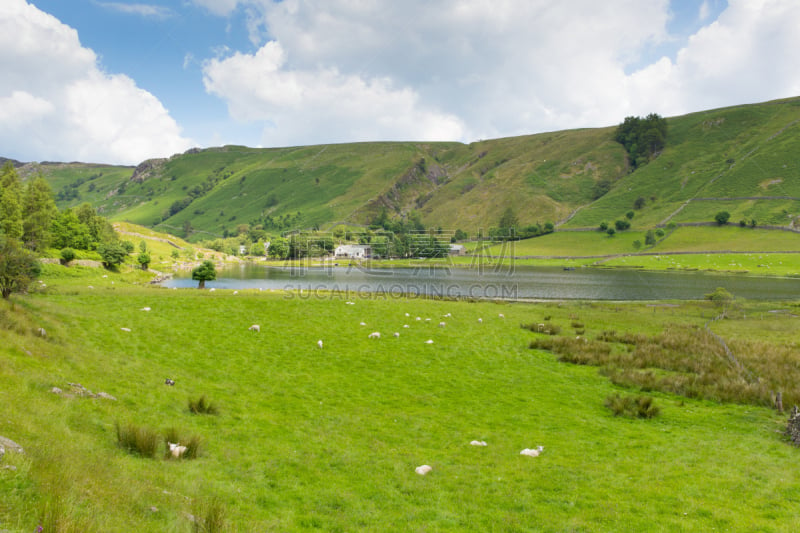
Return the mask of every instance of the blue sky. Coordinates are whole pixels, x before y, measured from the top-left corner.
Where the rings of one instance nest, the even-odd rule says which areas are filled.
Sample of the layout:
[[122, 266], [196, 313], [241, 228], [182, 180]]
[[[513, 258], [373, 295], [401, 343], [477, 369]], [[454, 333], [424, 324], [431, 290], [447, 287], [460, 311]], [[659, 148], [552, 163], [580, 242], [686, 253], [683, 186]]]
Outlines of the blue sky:
[[627, 116], [656, 112], [666, 116], [736, 104], [800, 95], [800, 61], [793, 58], [800, 45], [800, 3], [795, 0], [557, 0], [364, 0], [3, 0], [0, 14], [0, 155], [21, 160], [75, 160], [131, 164], [193, 148], [233, 144], [278, 146], [385, 140], [452, 140], [461, 142], [571, 128], [614, 125]]

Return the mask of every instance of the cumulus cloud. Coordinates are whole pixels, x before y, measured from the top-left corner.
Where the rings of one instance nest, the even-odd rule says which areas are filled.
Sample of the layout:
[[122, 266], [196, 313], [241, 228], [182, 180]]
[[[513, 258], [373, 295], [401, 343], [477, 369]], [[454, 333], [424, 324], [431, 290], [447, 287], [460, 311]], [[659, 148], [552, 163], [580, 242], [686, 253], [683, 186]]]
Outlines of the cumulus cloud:
[[166, 156], [186, 150], [192, 143], [182, 137], [178, 126], [160, 102], [151, 94], [141, 89], [128, 76], [107, 74], [100, 69], [95, 53], [81, 46], [76, 31], [22, 0], [4, 0], [0, 6], [0, 101], [0, 144], [5, 156], [25, 160], [78, 160], [110, 163], [135, 164], [149, 157]]
[[[264, 144], [275, 144], [450, 136], [451, 140], [469, 140], [566, 128], [613, 125], [629, 114], [678, 114], [711, 107], [789, 96], [800, 93], [800, 72], [792, 58], [800, 40], [800, 4], [793, 0], [730, 0], [724, 12], [683, 43], [677, 53], [631, 72], [647, 51], [678, 38], [669, 34], [670, 8], [669, 1], [596, 0], [466, 0], [434, 2], [423, 0], [353, 2], [349, 0], [228, 0], [225, 13], [241, 7], [249, 17], [247, 27], [253, 42], [266, 41], [255, 53], [232, 52], [204, 63], [205, 90], [226, 100], [232, 117], [265, 123]], [[707, 5], [697, 13], [702, 17], [710, 12]]]

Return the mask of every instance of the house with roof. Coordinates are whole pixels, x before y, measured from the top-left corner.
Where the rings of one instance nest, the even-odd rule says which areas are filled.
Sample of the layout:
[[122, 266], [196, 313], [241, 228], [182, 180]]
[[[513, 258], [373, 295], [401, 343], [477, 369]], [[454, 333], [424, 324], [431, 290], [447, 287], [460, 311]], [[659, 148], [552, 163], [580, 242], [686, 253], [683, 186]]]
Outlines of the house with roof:
[[334, 254], [335, 258], [364, 259], [370, 258], [372, 254], [371, 246], [358, 244], [343, 244], [336, 247]]

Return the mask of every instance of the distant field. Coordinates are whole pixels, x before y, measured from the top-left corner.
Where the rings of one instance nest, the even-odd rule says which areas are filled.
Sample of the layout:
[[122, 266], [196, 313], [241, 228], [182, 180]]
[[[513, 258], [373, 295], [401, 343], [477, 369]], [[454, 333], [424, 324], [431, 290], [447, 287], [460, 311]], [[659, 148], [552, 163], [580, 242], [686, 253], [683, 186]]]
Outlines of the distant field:
[[695, 251], [748, 251], [757, 252], [800, 251], [800, 233], [785, 231], [763, 230], [730, 226], [721, 227], [710, 226], [682, 227], [678, 228], [651, 250], [656, 252]]

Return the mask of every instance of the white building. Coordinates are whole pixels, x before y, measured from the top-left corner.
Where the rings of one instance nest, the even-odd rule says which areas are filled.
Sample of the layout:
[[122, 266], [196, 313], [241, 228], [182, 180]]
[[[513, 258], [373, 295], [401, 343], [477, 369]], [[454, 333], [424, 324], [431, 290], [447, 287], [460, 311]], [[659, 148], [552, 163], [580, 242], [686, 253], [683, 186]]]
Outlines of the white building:
[[371, 247], [368, 245], [360, 245], [346, 244], [337, 246], [334, 254], [336, 258], [365, 259], [371, 257]]
[[466, 253], [466, 249], [464, 245], [456, 244], [450, 244], [449, 250], [449, 254], [452, 255], [465, 255]]

